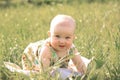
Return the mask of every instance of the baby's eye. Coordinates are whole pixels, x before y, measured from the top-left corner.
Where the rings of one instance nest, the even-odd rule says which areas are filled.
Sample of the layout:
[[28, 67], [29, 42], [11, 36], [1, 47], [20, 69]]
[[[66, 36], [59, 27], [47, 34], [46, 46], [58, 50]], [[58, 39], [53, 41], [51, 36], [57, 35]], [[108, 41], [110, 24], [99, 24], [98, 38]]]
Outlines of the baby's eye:
[[70, 39], [72, 37], [65, 37], [66, 39]]
[[60, 36], [59, 35], [55, 35], [55, 37], [60, 38]]

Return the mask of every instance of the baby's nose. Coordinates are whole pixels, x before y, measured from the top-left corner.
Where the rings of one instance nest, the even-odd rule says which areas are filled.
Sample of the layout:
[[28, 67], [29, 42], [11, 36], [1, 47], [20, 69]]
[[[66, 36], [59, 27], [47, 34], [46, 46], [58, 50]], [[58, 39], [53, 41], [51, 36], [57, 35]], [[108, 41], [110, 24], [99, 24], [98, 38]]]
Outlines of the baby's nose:
[[63, 39], [62, 37], [60, 40], [60, 43], [64, 43], [65, 41], [64, 37]]

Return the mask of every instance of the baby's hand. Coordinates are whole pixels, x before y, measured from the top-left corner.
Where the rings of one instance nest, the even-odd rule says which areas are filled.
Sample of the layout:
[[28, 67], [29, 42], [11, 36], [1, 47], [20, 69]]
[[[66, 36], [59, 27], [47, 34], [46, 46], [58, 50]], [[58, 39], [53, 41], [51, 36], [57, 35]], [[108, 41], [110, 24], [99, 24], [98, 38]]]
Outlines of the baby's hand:
[[38, 71], [39, 72], [40, 71], [40, 67], [36, 65], [33, 65], [33, 69], [34, 71]]

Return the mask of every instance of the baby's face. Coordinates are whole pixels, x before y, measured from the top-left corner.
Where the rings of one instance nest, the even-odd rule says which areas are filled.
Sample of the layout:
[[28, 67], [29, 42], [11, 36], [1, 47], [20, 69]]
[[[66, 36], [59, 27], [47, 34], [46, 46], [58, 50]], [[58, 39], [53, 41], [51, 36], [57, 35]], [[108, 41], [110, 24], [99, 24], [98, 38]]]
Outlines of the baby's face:
[[75, 25], [72, 24], [67, 22], [63, 22], [61, 23], [60, 23], [54, 26], [55, 27], [51, 30], [50, 35], [51, 42], [50, 40], [51, 43], [51, 46], [57, 51], [65, 51], [69, 49], [70, 49], [71, 46], [74, 38], [74, 31]]

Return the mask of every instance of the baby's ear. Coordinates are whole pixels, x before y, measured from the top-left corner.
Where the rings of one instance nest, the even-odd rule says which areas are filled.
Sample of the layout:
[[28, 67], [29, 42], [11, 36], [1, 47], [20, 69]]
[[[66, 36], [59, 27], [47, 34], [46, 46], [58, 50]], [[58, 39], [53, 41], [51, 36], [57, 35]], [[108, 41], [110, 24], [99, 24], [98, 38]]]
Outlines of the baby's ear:
[[75, 39], [77, 39], [77, 36], [75, 36]]
[[50, 36], [51, 34], [49, 30], [47, 33], [50, 38]]
[[78, 36], [74, 35], [74, 39], [77, 39], [77, 37]]

